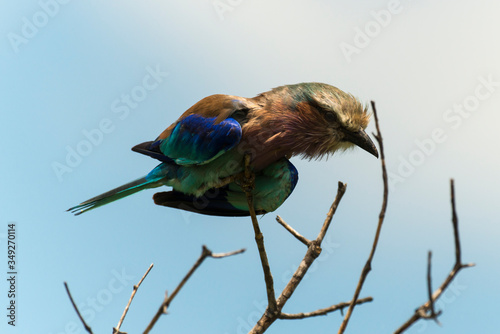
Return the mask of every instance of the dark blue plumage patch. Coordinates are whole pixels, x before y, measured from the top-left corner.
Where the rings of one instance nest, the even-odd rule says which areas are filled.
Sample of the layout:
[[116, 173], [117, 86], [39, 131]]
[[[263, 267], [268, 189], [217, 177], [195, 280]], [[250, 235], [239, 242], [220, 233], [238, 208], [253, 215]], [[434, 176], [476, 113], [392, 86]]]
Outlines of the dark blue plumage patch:
[[216, 117], [206, 118], [196, 114], [192, 114], [181, 120], [175, 127], [169, 137], [161, 142], [159, 148], [164, 155], [172, 159], [177, 163], [183, 165], [207, 163], [229, 150], [239, 143], [242, 134], [240, 124], [232, 118], [228, 118], [217, 124], [215, 124]]
[[[249, 214], [248, 210], [238, 209], [229, 203], [227, 197], [231, 195], [226, 192], [227, 187], [224, 188], [212, 189], [200, 197], [196, 197], [192, 195], [188, 195], [175, 191], [161, 192], [154, 194], [153, 198], [155, 202], [155, 204], [169, 207], [178, 208], [184, 210], [207, 215], [224, 216], [232, 217], [239, 216], [248, 216]], [[265, 212], [257, 210], [256, 214], [264, 214]]]
[[292, 193], [295, 187], [298, 182], [298, 171], [295, 167], [291, 162], [287, 160], [288, 164], [288, 168], [290, 173], [291, 184], [291, 188], [290, 193]]
[[[189, 195], [175, 190], [167, 192], [156, 193], [153, 198], [156, 204], [165, 206], [172, 207], [207, 215], [228, 216], [248, 216], [249, 214], [246, 195], [241, 187], [235, 183], [230, 184], [220, 188], [214, 188], [210, 189], [200, 196]], [[295, 167], [288, 160], [283, 158], [255, 175], [254, 202], [254, 206], [257, 214], [264, 214], [276, 210], [286, 199], [294, 189], [298, 181], [298, 173]]]

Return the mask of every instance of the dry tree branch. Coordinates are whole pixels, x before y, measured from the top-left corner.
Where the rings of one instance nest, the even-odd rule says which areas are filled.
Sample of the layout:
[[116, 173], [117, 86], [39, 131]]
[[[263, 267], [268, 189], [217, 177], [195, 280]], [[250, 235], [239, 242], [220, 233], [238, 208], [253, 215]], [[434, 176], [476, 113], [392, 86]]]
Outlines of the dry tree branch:
[[[196, 262], [170, 296], [166, 294], [163, 302], [157, 312], [144, 332], [147, 333], [151, 330], [161, 315], [167, 313], [167, 309], [173, 299], [191, 276], [207, 257], [216, 258], [222, 258], [242, 253], [246, 250], [242, 249], [226, 253], [212, 253], [204, 244], [202, 247], [202, 253]], [[137, 285], [134, 285], [132, 294], [128, 302], [116, 328], [113, 328], [113, 334], [127, 334], [119, 330], [127, 313], [133, 299], [139, 287], [154, 265], [152, 263]], [[80, 313], [73, 299], [66, 281], [64, 283], [67, 293], [76, 312], [88, 333], [93, 334], [92, 330], [86, 323]]]
[[169, 306], [172, 301], [181, 289], [196, 270], [203, 262], [207, 257], [218, 258], [222, 258], [242, 253], [246, 250], [242, 249], [226, 253], [221, 253], [215, 254], [204, 245], [203, 244], [201, 255], [170, 296], [166, 292], [164, 300], [160, 306], [157, 312], [153, 318], [144, 332], [144, 334], [149, 333], [156, 323], [159, 318], [162, 314], [166, 314]]
[[311, 244], [311, 241], [308, 239], [304, 237], [289, 225], [278, 215], [276, 218], [277, 222], [283, 226], [286, 229], [297, 239], [305, 245], [308, 246]]
[[264, 243], [264, 237], [260, 229], [254, 208], [252, 191], [254, 187], [255, 176], [251, 172], [249, 167], [250, 161], [250, 154], [245, 154], [245, 167], [244, 178], [242, 181], [242, 187], [246, 195], [250, 214], [254, 230], [256, 243], [258, 248], [264, 275], [268, 302], [268, 306], [267, 310], [273, 314], [276, 313], [277, 309], [274, 287], [274, 283]]
[[[276, 220], [297, 239], [308, 246], [307, 252], [290, 280], [276, 301], [276, 312], [269, 312], [269, 307], [249, 333], [254, 334], [264, 333], [277, 319], [293, 319], [306, 318], [326, 314], [334, 311], [341, 310], [352, 303], [342, 303], [312, 312], [297, 314], [292, 314], [282, 313], [281, 311], [300, 283], [310, 267], [315, 260], [321, 253], [321, 244], [328, 229], [338, 206], [346, 189], [346, 185], [340, 182], [338, 184], [337, 196], [332, 204], [320, 231], [316, 239], [311, 241], [301, 235], [279, 217]], [[366, 302], [373, 301], [371, 297], [359, 300], [358, 299], [357, 304], [361, 304]]]
[[429, 319], [433, 319], [437, 322], [436, 323], [440, 325], [439, 320], [438, 322], [438, 317], [441, 313], [441, 311], [435, 312], [434, 304], [434, 300], [432, 296], [432, 282], [431, 271], [432, 253], [430, 250], [428, 253], [428, 257], [427, 278], [427, 284], [428, 294], [430, 305], [429, 309], [430, 313], [429, 315], [422, 313], [422, 317]]
[[278, 298], [279, 309], [282, 309], [287, 301], [291, 296], [305, 275], [309, 268], [321, 252], [321, 243], [334, 215], [339, 204], [346, 190], [346, 184], [339, 182], [338, 187], [337, 195], [330, 208], [321, 230], [316, 239], [309, 244], [307, 252], [299, 266], [286, 286]]
[[128, 311], [132, 301], [138, 289], [142, 283], [153, 267], [153, 264], [151, 264], [143, 276], [137, 284], [133, 286], [133, 290], [128, 302], [120, 319], [116, 328], [113, 328], [113, 334], [127, 334], [124, 332], [120, 332], [120, 328]]
[[[342, 312], [342, 310], [350, 305], [350, 302], [344, 302], [336, 305], [331, 306], [327, 308], [317, 310], [312, 312], [304, 313], [293, 314], [281, 313], [279, 317], [281, 319], [301, 319], [318, 316], [326, 315], [331, 312], [339, 310]], [[366, 297], [368, 298], [358, 299], [356, 303], [359, 305], [364, 303], [373, 301], [373, 297]]]
[[66, 291], [73, 306], [78, 316], [85, 328], [88, 333], [93, 334], [92, 330], [88, 324], [85, 321], [81, 315], [81, 314], [74, 301], [70, 292], [67, 282], [64, 282], [64, 284]]
[[379, 216], [378, 224], [372, 247], [370, 254], [361, 274], [356, 288], [355, 293], [348, 310], [338, 331], [339, 334], [344, 333], [355, 306], [363, 285], [371, 269], [371, 263], [374, 257], [381, 231], [384, 219], [388, 201], [388, 181], [382, 136], [380, 131], [375, 102], [371, 100], [371, 104], [374, 116], [377, 134], [373, 134], [378, 142], [380, 149], [382, 171], [382, 175], [384, 187], [382, 207]]
[[[452, 215], [452, 223], [454, 235], [455, 251], [455, 263], [451, 271], [439, 288], [430, 295], [428, 301], [417, 308], [414, 314], [399, 328], [393, 333], [397, 334], [402, 333], [408, 329], [412, 325], [420, 319], [436, 319], [441, 312], [440, 311], [436, 314], [433, 310], [433, 304], [444, 292], [461, 269], [474, 266], [475, 264], [471, 263], [463, 264], [461, 258], [461, 245], [459, 236], [458, 221], [456, 210], [455, 201], [454, 180], [450, 179]], [[430, 275], [428, 272], [428, 287], [430, 287]], [[430, 272], [430, 264], [427, 271]]]
[[[151, 264], [137, 285], [134, 285], [132, 294], [128, 302], [122, 315], [116, 328], [113, 328], [113, 334], [127, 334], [119, 330], [122, 324], [137, 290], [152, 268], [154, 264]], [[75, 303], [69, 290], [68, 283], [64, 282], [65, 287], [68, 295], [73, 306], [77, 314], [85, 328], [88, 333], [93, 334], [91, 329], [84, 320], [79, 311]]]

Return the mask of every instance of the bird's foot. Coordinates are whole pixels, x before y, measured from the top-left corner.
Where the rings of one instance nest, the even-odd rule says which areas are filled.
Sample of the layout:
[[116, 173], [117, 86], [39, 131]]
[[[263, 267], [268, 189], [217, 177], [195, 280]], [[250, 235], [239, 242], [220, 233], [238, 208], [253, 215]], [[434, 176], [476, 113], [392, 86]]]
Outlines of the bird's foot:
[[243, 173], [238, 174], [235, 181], [237, 185], [239, 185], [244, 191], [245, 192], [251, 193], [253, 190], [255, 186], [255, 174], [251, 172], [248, 176], [247, 173], [243, 172]]
[[218, 183], [217, 183], [212, 187], [217, 188], [221, 188], [229, 184], [234, 182], [235, 183], [242, 188], [246, 192], [251, 192], [254, 188], [255, 176], [252, 172], [248, 178], [245, 173], [246, 172], [242, 172], [231, 176], [220, 179]]
[[245, 158], [245, 168], [243, 173], [241, 173], [240, 177], [239, 177], [237, 182], [243, 189], [247, 194], [251, 193], [255, 187], [255, 174], [251, 171], [250, 166], [251, 154], [247, 153], [244, 158]]
[[243, 172], [233, 175], [220, 179], [218, 183], [214, 185], [214, 188], [220, 188], [234, 182], [244, 190], [244, 192], [248, 192], [251, 193], [255, 186], [255, 174], [249, 169], [250, 156], [246, 154], [245, 159], [245, 169]]

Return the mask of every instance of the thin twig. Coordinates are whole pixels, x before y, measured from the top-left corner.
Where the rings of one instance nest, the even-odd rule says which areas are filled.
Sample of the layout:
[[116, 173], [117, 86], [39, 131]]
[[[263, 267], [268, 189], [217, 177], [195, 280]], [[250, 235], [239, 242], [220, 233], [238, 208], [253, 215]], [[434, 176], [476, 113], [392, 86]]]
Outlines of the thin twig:
[[137, 284], [133, 286], [133, 290], [128, 302], [120, 319], [118, 325], [114, 328], [113, 329], [113, 334], [127, 334], [125, 333], [120, 331], [120, 328], [128, 311], [132, 301], [138, 289], [142, 283], [153, 267], [153, 264], [151, 264], [143, 276]]
[[166, 313], [169, 306], [172, 301], [180, 290], [196, 270], [203, 262], [207, 257], [218, 258], [222, 258], [242, 253], [246, 249], [241, 249], [233, 252], [213, 254], [205, 245], [203, 245], [201, 255], [173, 292], [169, 297], [166, 292], [164, 300], [160, 306], [157, 312], [153, 318], [144, 332], [144, 334], [149, 333], [161, 315]]
[[[351, 302], [343, 302], [326, 308], [317, 310], [312, 312], [305, 313], [289, 314], [285, 313], [281, 313], [279, 317], [281, 319], [302, 319], [311, 317], [327, 315], [327, 314], [338, 310], [342, 311], [344, 308], [349, 306]], [[373, 301], [373, 297], [366, 297], [368, 298], [358, 299], [356, 303], [358, 305], [365, 303]]]
[[441, 314], [441, 310], [436, 313], [434, 305], [434, 301], [432, 295], [432, 282], [431, 269], [432, 257], [432, 253], [430, 250], [428, 253], [427, 283], [429, 302], [430, 300], [430, 313], [429, 318], [431, 318], [435, 320], [437, 324], [441, 325], [440, 324], [438, 320], [438, 316]]
[[450, 186], [452, 214], [452, 222], [454, 234], [455, 248], [456, 259], [455, 262], [461, 264], [461, 245], [459, 235], [458, 223], [458, 219], [456, 211], [455, 198], [455, 193], [454, 180], [450, 178]]
[[348, 310], [338, 331], [339, 334], [344, 333], [355, 306], [363, 285], [369, 272], [371, 271], [371, 265], [378, 243], [386, 211], [388, 199], [388, 180], [386, 168], [384, 151], [382, 135], [379, 126], [375, 102], [371, 100], [371, 104], [374, 116], [377, 133], [374, 135], [380, 147], [380, 151], [382, 171], [382, 175], [384, 187], [382, 207], [379, 215], [379, 219], [377, 228], [371, 251], [367, 261], [363, 269], [355, 291], [355, 293]]
[[303, 236], [299, 233], [292, 227], [289, 225], [278, 215], [276, 218], [277, 222], [280, 224], [287, 230], [297, 239], [305, 245], [308, 246], [310, 245], [311, 241]]
[[254, 180], [255, 176], [251, 173], [249, 165], [250, 163], [250, 154], [245, 154], [245, 178], [242, 185], [244, 191], [246, 195], [247, 200], [252, 223], [254, 229], [255, 237], [261, 261], [265, 280], [268, 303], [268, 311], [272, 314], [276, 313], [277, 309], [274, 287], [274, 283], [265, 247], [264, 242], [264, 238], [259, 226], [255, 211], [252, 192], [254, 185]]
[[66, 291], [73, 306], [78, 316], [85, 328], [88, 333], [93, 334], [91, 327], [86, 323], [81, 314], [73, 299], [68, 286], [67, 282], [64, 282], [64, 284]]
[[451, 202], [452, 210], [452, 222], [455, 247], [455, 263], [451, 271], [441, 285], [431, 296], [427, 302], [418, 307], [412, 316], [393, 333], [395, 334], [399, 334], [405, 331], [416, 322], [421, 319], [433, 318], [428, 315], [427, 316], [429, 309], [432, 315], [432, 305], [443, 293], [448, 287], [461, 269], [471, 267], [475, 265], [474, 263], [463, 264], [461, 261], [461, 243], [459, 237], [458, 219], [456, 211], [455, 200], [454, 181], [452, 178], [450, 181]]
[[336, 197], [329, 210], [329, 211], [316, 240], [320, 246], [324, 238], [329, 227], [333, 217], [344, 194], [346, 190], [347, 184], [341, 183], [343, 182], [338, 182], [338, 189]]
[[316, 239], [310, 243], [307, 252], [299, 266], [286, 286], [278, 298], [279, 309], [280, 311], [300, 283], [309, 268], [321, 252], [321, 244], [327, 229], [330, 225], [333, 216], [346, 190], [346, 185], [339, 181], [336, 198], [332, 204], [321, 229]]
[[211, 253], [209, 256], [212, 258], [223, 258], [235, 255], [242, 253], [246, 251], [247, 250], [243, 248], [235, 251], [224, 253]]

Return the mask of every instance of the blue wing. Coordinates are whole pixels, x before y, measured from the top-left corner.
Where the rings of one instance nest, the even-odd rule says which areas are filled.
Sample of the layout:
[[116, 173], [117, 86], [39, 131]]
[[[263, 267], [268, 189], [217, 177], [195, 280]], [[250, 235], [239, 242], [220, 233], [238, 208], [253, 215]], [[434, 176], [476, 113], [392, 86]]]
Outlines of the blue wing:
[[229, 150], [239, 143], [241, 139], [242, 133], [240, 124], [234, 119], [229, 117], [217, 124], [216, 117], [206, 117], [196, 114], [191, 114], [181, 120], [177, 123], [168, 137], [164, 139], [160, 139], [152, 142], [148, 142], [137, 145], [132, 150], [147, 155], [164, 162], [174, 162], [179, 165], [194, 165], [205, 164], [215, 159]]
[[[232, 183], [224, 187], [215, 189], [211, 189], [201, 196], [197, 197], [176, 191], [162, 192], [156, 193], [153, 197], [155, 204], [208, 215], [225, 216], [248, 216], [249, 212], [246, 196], [242, 188], [234, 183]], [[295, 167], [286, 159], [281, 159], [256, 174], [255, 187], [253, 194], [256, 214], [264, 214], [276, 210], [288, 197], [294, 189], [298, 181], [298, 173]]]

